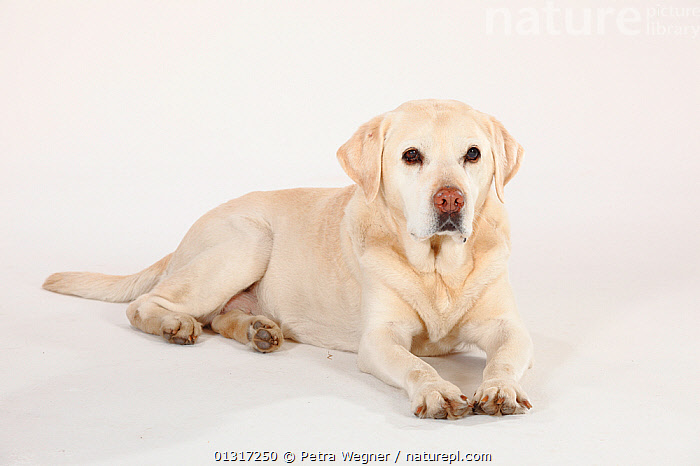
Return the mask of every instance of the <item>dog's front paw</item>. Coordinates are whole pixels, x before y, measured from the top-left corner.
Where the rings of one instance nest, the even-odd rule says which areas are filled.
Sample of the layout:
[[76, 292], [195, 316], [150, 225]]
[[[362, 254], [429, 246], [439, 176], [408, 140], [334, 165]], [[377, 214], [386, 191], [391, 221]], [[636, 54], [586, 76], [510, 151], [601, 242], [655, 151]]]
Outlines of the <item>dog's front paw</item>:
[[260, 352], [265, 353], [276, 351], [280, 346], [284, 340], [282, 332], [278, 325], [268, 318], [261, 316], [257, 316], [255, 320], [249, 326], [247, 335], [254, 349]]
[[186, 345], [194, 344], [196, 340], [202, 331], [202, 325], [195, 319], [191, 315], [171, 313], [163, 317], [160, 330], [163, 338], [170, 343]]
[[412, 408], [414, 415], [420, 418], [449, 419], [457, 419], [463, 417], [470, 407], [467, 397], [461, 393], [460, 389], [454, 385], [444, 380], [443, 381], [427, 383], [415, 394], [412, 400]]
[[490, 379], [484, 381], [475, 393], [473, 403], [473, 411], [478, 414], [484, 414], [495, 415], [500, 414], [505, 415], [526, 413], [532, 406], [526, 394], [516, 381], [507, 379]]

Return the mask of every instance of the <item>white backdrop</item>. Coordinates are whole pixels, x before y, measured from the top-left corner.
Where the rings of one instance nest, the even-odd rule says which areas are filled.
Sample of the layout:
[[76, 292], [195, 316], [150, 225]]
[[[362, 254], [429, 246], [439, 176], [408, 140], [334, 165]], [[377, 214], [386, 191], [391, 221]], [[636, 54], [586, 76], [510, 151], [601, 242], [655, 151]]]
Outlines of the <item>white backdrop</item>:
[[[698, 278], [700, 223], [697, 181], [700, 170], [699, 107], [700, 5], [694, 2], [589, 2], [586, 7], [568, 1], [472, 2], [463, 1], [281, 2], [128, 2], [0, 2], [0, 115], [2, 283], [0, 368], [0, 464], [211, 462], [216, 451], [257, 450], [302, 452], [488, 452], [497, 464], [699, 462]], [[89, 270], [120, 274], [138, 271], [174, 249], [190, 225], [208, 209], [251, 190], [349, 184], [335, 159], [335, 151], [363, 122], [408, 100], [428, 97], [459, 99], [498, 117], [526, 149], [522, 170], [505, 189], [514, 234], [511, 276], [521, 310], [536, 343], [536, 365], [522, 381], [535, 406], [529, 415], [507, 418], [469, 417], [453, 423], [413, 419], [405, 395], [356, 370], [354, 356], [290, 343], [285, 350], [266, 357], [208, 333], [192, 348], [175, 347], [130, 328], [122, 306], [53, 295], [39, 288], [46, 275], [59, 270]], [[470, 394], [477, 387], [484, 360], [477, 353], [430, 360], [439, 371]]]

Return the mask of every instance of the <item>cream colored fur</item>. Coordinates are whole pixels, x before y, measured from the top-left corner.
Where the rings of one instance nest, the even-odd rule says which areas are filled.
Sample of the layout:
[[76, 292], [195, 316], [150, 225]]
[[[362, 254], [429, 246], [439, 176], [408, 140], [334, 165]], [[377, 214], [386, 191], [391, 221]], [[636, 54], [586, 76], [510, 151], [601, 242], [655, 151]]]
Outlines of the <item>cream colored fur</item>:
[[[357, 352], [360, 369], [407, 391], [414, 414], [421, 417], [458, 418], [468, 412], [511, 414], [525, 412], [531, 406], [518, 380], [531, 363], [532, 342], [519, 316], [508, 279], [507, 262], [510, 250], [509, 227], [503, 204], [503, 187], [519, 168], [523, 150], [497, 120], [457, 101], [411, 101], [364, 124], [338, 152], [338, 160], [357, 185], [336, 189], [301, 189], [252, 193], [219, 206], [196, 221], [175, 252], [140, 273], [125, 278], [86, 273], [58, 273], [48, 278], [43, 287], [56, 292], [112, 301], [131, 301], [126, 313], [133, 326], [175, 343], [194, 344], [204, 325], [264, 352], [275, 351], [285, 338], [320, 346]], [[471, 403], [456, 385], [444, 380], [420, 356], [443, 355], [472, 345], [478, 346], [488, 354], [482, 382]], [[438, 227], [433, 195], [442, 187], [455, 187], [465, 196], [458, 229], [446, 232]], [[425, 157], [419, 166], [402, 161], [402, 154], [413, 147]], [[482, 156], [477, 162], [465, 162], [464, 156], [469, 147], [478, 147]]]

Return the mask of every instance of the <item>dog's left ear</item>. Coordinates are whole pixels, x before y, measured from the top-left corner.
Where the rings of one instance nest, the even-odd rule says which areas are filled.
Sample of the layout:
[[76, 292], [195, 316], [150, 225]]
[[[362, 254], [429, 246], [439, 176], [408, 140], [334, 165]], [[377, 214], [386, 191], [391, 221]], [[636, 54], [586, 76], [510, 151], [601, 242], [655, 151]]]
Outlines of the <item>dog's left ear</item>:
[[338, 149], [337, 157], [343, 169], [362, 189], [369, 204], [377, 197], [381, 181], [381, 161], [387, 122], [385, 115], [380, 115], [361, 126], [347, 142]]
[[517, 172], [520, 166], [524, 150], [520, 144], [514, 139], [499, 121], [492, 117], [490, 127], [493, 145], [492, 149], [494, 160], [494, 176], [496, 192], [501, 202], [504, 203], [504, 187]]

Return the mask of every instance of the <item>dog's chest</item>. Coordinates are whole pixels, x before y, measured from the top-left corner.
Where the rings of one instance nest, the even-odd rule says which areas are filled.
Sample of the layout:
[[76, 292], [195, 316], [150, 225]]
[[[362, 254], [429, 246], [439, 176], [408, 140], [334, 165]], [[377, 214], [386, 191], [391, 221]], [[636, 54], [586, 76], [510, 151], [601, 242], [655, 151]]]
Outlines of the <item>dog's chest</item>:
[[450, 313], [452, 307], [455, 301], [448, 288], [442, 280], [436, 277], [427, 284], [427, 288], [432, 291], [430, 297], [436, 312], [440, 314]]
[[423, 306], [419, 306], [416, 310], [425, 324], [428, 335], [430, 341], [437, 341], [443, 339], [463, 317], [467, 310], [459, 298], [460, 294], [453, 288], [451, 288], [439, 274], [432, 274], [424, 277], [422, 291], [427, 298]]

